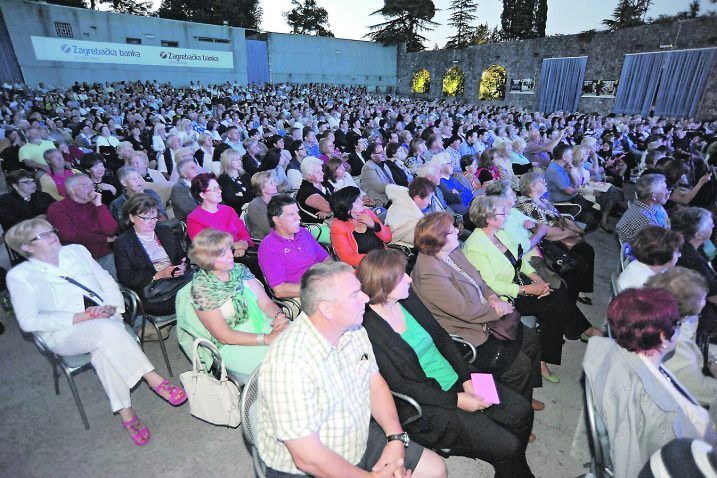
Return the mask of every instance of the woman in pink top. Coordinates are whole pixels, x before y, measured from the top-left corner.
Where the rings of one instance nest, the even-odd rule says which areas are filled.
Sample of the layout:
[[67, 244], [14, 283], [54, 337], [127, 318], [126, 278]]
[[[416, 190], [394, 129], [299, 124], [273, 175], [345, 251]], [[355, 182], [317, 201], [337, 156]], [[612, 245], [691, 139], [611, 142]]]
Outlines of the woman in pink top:
[[196, 176], [191, 182], [191, 192], [195, 199], [200, 202], [200, 206], [190, 213], [187, 219], [188, 234], [191, 241], [198, 233], [207, 228], [217, 229], [231, 234], [234, 241], [233, 249], [235, 257], [243, 257], [249, 247], [255, 246], [246, 227], [233, 208], [219, 203], [222, 199], [221, 189], [214, 174], [204, 173]]

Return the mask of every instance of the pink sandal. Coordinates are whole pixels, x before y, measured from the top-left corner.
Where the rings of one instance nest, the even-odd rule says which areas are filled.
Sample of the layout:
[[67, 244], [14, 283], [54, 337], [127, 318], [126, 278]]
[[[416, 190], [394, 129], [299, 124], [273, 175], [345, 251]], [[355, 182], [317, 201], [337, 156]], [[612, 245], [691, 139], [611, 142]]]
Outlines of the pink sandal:
[[140, 446], [144, 446], [149, 442], [150, 438], [150, 431], [148, 427], [139, 421], [138, 417], [136, 415], [128, 421], [122, 421], [123, 426], [130, 432], [131, 438], [135, 445]]
[[[173, 406], [178, 406], [184, 403], [187, 399], [187, 394], [181, 387], [173, 385], [168, 379], [164, 379], [157, 387], [153, 389], [159, 396], [163, 398]], [[162, 392], [167, 392], [169, 395], [169, 397], [165, 397]]]

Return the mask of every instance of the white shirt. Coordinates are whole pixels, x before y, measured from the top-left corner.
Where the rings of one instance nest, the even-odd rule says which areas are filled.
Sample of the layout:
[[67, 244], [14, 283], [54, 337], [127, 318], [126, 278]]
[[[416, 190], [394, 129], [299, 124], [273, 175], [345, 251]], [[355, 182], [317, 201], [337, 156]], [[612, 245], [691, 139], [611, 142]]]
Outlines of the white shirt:
[[636, 260], [634, 260], [626, 266], [624, 270], [619, 276], [617, 281], [618, 287], [618, 292], [621, 292], [629, 288], [642, 288], [644, 285], [651, 276], [655, 275], [655, 272], [646, 265]]

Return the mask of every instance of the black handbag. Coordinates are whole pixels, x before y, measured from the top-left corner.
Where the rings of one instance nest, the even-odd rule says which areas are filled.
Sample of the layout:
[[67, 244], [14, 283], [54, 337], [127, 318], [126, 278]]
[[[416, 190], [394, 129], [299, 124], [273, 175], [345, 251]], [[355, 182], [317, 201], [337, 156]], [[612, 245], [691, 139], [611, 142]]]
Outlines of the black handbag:
[[195, 268], [190, 266], [181, 276], [176, 277], [164, 278], [152, 281], [142, 289], [145, 302], [152, 304], [158, 304], [174, 299], [178, 291], [193, 279]]
[[548, 268], [563, 278], [570, 276], [576, 272], [578, 268], [578, 263], [570, 254], [569, 249], [560, 242], [544, 240], [540, 242], [539, 247]]

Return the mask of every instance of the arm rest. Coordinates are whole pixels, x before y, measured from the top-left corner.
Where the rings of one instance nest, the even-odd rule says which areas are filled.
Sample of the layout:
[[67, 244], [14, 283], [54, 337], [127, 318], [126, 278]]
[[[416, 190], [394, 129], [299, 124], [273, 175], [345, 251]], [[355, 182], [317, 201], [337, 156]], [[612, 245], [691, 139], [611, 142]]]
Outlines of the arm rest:
[[402, 421], [400, 425], [405, 426], [421, 418], [422, 416], [422, 408], [418, 402], [411, 397], [397, 392], [391, 391], [392, 395], [394, 396], [394, 400], [397, 398], [404, 401], [410, 405], [416, 410], [416, 414]]
[[457, 345], [459, 349], [467, 349], [467, 351], [461, 350], [461, 352], [468, 363], [473, 364], [477, 357], [477, 352], [475, 346], [469, 342], [465, 340], [458, 335], [450, 334], [451, 338]]

